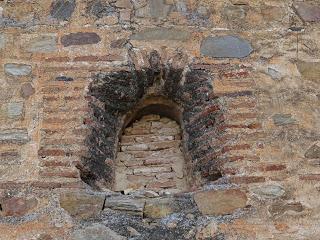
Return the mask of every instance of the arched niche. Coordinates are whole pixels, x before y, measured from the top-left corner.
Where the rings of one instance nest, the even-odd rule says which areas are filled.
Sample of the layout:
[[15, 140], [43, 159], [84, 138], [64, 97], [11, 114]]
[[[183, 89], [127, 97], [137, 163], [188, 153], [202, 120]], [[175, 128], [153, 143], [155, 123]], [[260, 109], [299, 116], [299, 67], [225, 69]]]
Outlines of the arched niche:
[[164, 190], [173, 192], [186, 191], [188, 188], [188, 172], [187, 155], [184, 142], [186, 137], [183, 129], [182, 112], [178, 105], [172, 101], [160, 96], [151, 96], [142, 100], [135, 109], [131, 111], [123, 117], [122, 124], [123, 126], [119, 134], [118, 140], [117, 152], [115, 160], [114, 177], [114, 191], [123, 191], [127, 189], [142, 189], [158, 191]]
[[160, 57], [153, 51], [150, 55], [150, 68], [123, 70], [113, 72], [99, 73], [94, 76], [88, 88], [88, 97], [89, 116], [86, 122], [89, 131], [85, 141], [87, 149], [77, 166], [80, 171], [80, 176], [83, 181], [93, 187], [100, 189], [111, 189], [115, 182], [115, 162], [118, 148], [119, 138], [122, 134], [124, 129], [140, 117], [148, 113], [155, 113], [175, 120], [181, 126], [184, 158], [186, 163], [187, 181], [193, 187], [200, 186], [208, 181], [213, 181], [221, 176], [219, 167], [224, 158], [220, 158], [223, 146], [218, 139], [223, 139], [224, 129], [224, 111], [222, 103], [214, 94], [211, 75], [204, 69], [178, 68], [169, 62], [162, 64]]

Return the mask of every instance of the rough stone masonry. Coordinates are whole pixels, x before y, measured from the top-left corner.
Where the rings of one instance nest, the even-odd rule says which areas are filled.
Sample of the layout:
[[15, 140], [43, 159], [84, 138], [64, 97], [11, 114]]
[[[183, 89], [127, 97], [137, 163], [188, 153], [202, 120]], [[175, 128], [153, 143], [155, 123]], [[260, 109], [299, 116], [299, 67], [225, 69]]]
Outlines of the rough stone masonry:
[[[181, 240], [238, 240], [242, 239], [309, 240], [319, 239], [320, 229], [320, 1], [314, 0], [125, 0], [0, 0], [0, 240], [84, 240], [90, 239], [113, 240]], [[132, 180], [123, 185], [124, 177]]]

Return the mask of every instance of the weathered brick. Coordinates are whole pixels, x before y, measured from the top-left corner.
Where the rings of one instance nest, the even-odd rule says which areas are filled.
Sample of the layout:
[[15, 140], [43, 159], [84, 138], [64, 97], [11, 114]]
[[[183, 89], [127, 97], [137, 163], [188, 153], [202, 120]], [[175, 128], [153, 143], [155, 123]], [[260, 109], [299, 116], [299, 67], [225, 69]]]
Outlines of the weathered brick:
[[320, 174], [303, 174], [305, 175], [300, 175], [299, 178], [300, 180], [311, 181], [320, 181]]
[[265, 177], [259, 176], [234, 176], [230, 178], [230, 181], [233, 183], [240, 184], [244, 183], [245, 184], [256, 183], [265, 182]]
[[39, 174], [43, 177], [56, 177], [73, 178], [79, 178], [79, 171], [77, 170], [72, 169], [68, 168], [54, 168], [49, 167], [41, 169]]
[[22, 216], [33, 210], [37, 205], [38, 201], [34, 197], [28, 198], [15, 197], [4, 200], [0, 200], [1, 202], [1, 212], [0, 214], [4, 216]]

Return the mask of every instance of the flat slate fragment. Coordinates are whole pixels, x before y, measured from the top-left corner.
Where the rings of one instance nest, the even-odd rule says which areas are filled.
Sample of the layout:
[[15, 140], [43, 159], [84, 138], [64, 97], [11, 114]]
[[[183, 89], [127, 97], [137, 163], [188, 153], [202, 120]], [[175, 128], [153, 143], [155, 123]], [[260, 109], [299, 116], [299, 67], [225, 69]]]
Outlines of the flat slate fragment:
[[292, 116], [291, 114], [282, 114], [278, 113], [280, 114], [274, 114], [272, 118], [273, 118], [273, 121], [276, 126], [280, 126], [285, 125], [292, 124], [296, 123], [296, 121]]
[[28, 52], [41, 52], [43, 53], [56, 51], [57, 50], [56, 41], [57, 43], [56, 36], [51, 36], [41, 35], [43, 36], [39, 36], [33, 39], [27, 44], [27, 48], [26, 48]]
[[189, 32], [177, 29], [161, 28], [150, 28], [134, 34], [131, 37], [132, 40], [169, 40], [184, 41], [188, 40], [190, 36]]
[[21, 143], [21, 144], [25, 143], [29, 141], [29, 137], [28, 134], [27, 129], [4, 129], [0, 130], [0, 143], [4, 142], [8, 143]]
[[67, 35], [65, 35], [61, 38], [61, 42], [64, 47], [66, 47], [74, 45], [82, 45], [95, 44], [101, 41], [101, 40], [100, 36], [96, 33], [92, 32], [80, 32], [76, 33], [72, 33]]
[[227, 35], [225, 36], [211, 37], [211, 36], [206, 38], [202, 41], [200, 50], [202, 55], [217, 58], [242, 58], [246, 57], [252, 53], [253, 49], [251, 45], [248, 41], [243, 39], [236, 36]]
[[320, 160], [320, 146], [319, 146], [316, 144], [315, 144], [312, 146], [306, 151], [305, 156], [307, 158], [311, 159], [315, 159], [319, 158]]
[[50, 13], [51, 17], [52, 17], [59, 20], [63, 20], [65, 21], [70, 19], [75, 8], [76, 4], [75, 0], [56, 0], [52, 2], [51, 7]]
[[0, 49], [4, 48], [5, 44], [5, 38], [4, 34], [0, 34]]
[[8, 63], [4, 65], [4, 67], [5, 73], [14, 76], [25, 76], [30, 75], [32, 71], [32, 67], [29, 65], [23, 64], [9, 63]]
[[306, 2], [297, 2], [293, 4], [293, 5], [297, 13], [300, 17], [302, 19], [307, 22], [320, 22], [320, 5], [311, 4]]

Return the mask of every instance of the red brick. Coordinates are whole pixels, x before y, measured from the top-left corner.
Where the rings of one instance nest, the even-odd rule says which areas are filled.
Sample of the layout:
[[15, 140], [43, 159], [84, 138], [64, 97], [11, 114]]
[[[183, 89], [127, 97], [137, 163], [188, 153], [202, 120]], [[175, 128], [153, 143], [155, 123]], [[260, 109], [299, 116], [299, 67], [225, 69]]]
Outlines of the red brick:
[[66, 152], [64, 150], [58, 149], [40, 149], [38, 153], [38, 155], [45, 157], [46, 156], [66, 156]]
[[230, 181], [231, 183], [242, 184], [256, 183], [261, 182], [265, 182], [265, 177], [259, 176], [232, 176], [234, 177], [230, 177]]
[[161, 182], [157, 182], [151, 183], [147, 185], [147, 188], [157, 189], [162, 188], [172, 188], [176, 187], [176, 182], [173, 180], [167, 180], [169, 181]]
[[245, 157], [243, 156], [233, 156], [226, 158], [228, 159], [228, 163], [229, 162], [241, 161], [245, 159]]
[[119, 61], [123, 60], [120, 56], [114, 55], [107, 55], [99, 56], [95, 56], [89, 55], [91, 56], [79, 56], [74, 58], [74, 61], [84, 61], [91, 62], [108, 61]]
[[45, 168], [41, 170], [40, 171], [40, 175], [43, 177], [56, 177], [73, 178], [78, 178], [79, 176], [79, 172], [78, 170], [68, 169], [59, 169]]
[[244, 144], [240, 145], [226, 146], [222, 148], [222, 153], [224, 153], [234, 150], [243, 150], [250, 149], [251, 146], [248, 144]]
[[44, 59], [46, 60], [44, 61], [49, 62], [69, 62], [70, 60], [70, 58], [68, 57], [49, 57]]
[[44, 121], [42, 122], [49, 124], [63, 124], [73, 122], [79, 122], [79, 118], [68, 118], [70, 119], [66, 118], [46, 118], [42, 120]]
[[300, 180], [313, 181], [320, 181], [320, 174], [306, 174], [304, 175], [300, 175], [299, 178]]
[[284, 170], [286, 169], [286, 165], [282, 164], [272, 164], [268, 165], [260, 167], [261, 170], [264, 171], [279, 171]]
[[232, 120], [244, 120], [257, 118], [257, 113], [249, 112], [245, 113], [238, 113], [232, 114], [227, 116], [226, 118]]
[[1, 211], [2, 211], [4, 216], [22, 216], [26, 214], [37, 206], [38, 201], [34, 198], [28, 198], [14, 197], [3, 201], [1, 205], [2, 207]]
[[223, 93], [217, 94], [217, 96], [226, 97], [234, 98], [246, 96], [251, 96], [253, 95], [253, 91], [247, 90], [245, 91], [231, 92], [227, 93]]
[[43, 96], [43, 100], [47, 102], [58, 101], [60, 100], [60, 97], [52, 96]]
[[256, 107], [256, 102], [253, 100], [250, 101], [246, 100], [242, 100], [244, 101], [233, 103], [235, 102], [232, 102], [228, 103], [228, 109], [239, 109], [244, 108], [248, 109]]
[[226, 72], [222, 72], [220, 75], [220, 77], [231, 78], [244, 78], [249, 77], [250, 74], [249, 73], [247, 70], [238, 70], [240, 71]]

